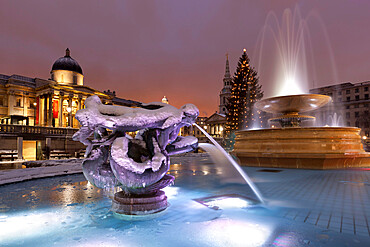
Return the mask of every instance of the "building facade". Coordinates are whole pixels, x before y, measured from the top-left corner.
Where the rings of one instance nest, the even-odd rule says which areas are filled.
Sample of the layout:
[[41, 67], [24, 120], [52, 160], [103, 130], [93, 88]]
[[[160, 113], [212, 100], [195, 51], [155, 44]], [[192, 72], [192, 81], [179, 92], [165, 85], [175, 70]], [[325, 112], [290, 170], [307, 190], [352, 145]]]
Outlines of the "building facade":
[[316, 117], [317, 125], [342, 126], [350, 126], [362, 128], [361, 134], [364, 139], [369, 139], [370, 131], [370, 114], [369, 116], [370, 108], [370, 81], [364, 81], [366, 82], [354, 83], [350, 83], [350, 82], [329, 86], [312, 89], [311, 88], [310, 93], [327, 95], [332, 97], [332, 103], [329, 104], [315, 111], [313, 115]]
[[11, 76], [0, 74], [0, 123], [5, 124], [12, 124], [42, 126], [55, 127], [69, 127], [78, 128], [78, 123], [74, 117], [76, 112], [80, 109], [84, 107], [84, 102], [86, 98], [92, 95], [98, 95], [104, 104], [111, 104], [131, 106], [137, 104], [138, 102], [123, 99], [116, 97], [115, 92], [106, 91], [101, 92], [90, 87], [84, 85], [84, 78], [82, 69], [76, 60], [70, 56], [70, 50], [67, 48], [65, 56], [60, 58], [55, 61], [50, 72], [51, 78], [49, 79], [32, 78], [18, 75], [11, 75]]
[[141, 103], [117, 97], [114, 91], [107, 90], [102, 92], [84, 85], [84, 78], [82, 69], [76, 60], [71, 57], [70, 50], [67, 48], [64, 56], [57, 59], [52, 66], [50, 73], [50, 79], [31, 78], [19, 75], [8, 75], [0, 74], [0, 140], [0, 161], [5, 160], [10, 155], [13, 160], [13, 152], [18, 159], [31, 160], [49, 158], [53, 155], [60, 158], [61, 156], [72, 157], [85, 147], [80, 143], [72, 140], [73, 134], [78, 130], [79, 124], [75, 117], [76, 112], [84, 107], [84, 102], [86, 98], [92, 95], [98, 95], [103, 104], [107, 104], [129, 106], [136, 106]]

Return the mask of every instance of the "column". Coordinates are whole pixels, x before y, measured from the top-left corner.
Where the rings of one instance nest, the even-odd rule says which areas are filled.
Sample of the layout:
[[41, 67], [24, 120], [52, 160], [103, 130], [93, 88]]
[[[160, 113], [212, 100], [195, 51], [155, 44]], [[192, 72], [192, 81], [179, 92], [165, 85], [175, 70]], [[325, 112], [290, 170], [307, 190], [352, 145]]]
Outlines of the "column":
[[43, 105], [44, 109], [42, 110], [44, 110], [43, 117], [43, 126], [47, 126], [47, 113], [48, 115], [47, 108], [47, 96], [45, 95], [43, 95]]
[[17, 156], [18, 160], [22, 160], [23, 158], [23, 137], [17, 137], [17, 154], [18, 152]]
[[61, 92], [60, 91], [59, 98], [59, 111], [58, 115], [59, 121], [59, 127], [63, 127], [63, 104], [64, 96], [63, 98], [64, 94]]
[[[23, 114], [26, 118], [27, 116], [27, 122], [28, 120], [28, 107], [30, 103], [29, 101], [30, 101], [29, 97], [27, 92], [22, 95], [23, 101]], [[25, 96], [26, 95], [28, 96]]]
[[50, 127], [52, 126], [53, 114], [53, 103], [52, 105], [53, 101], [52, 103], [53, 94], [49, 94], [48, 97], [48, 113], [47, 126]]
[[79, 94], [78, 99], [78, 110], [82, 109], [82, 98]]
[[46, 159], [50, 159], [51, 142], [51, 138], [46, 138], [46, 151], [45, 153]]
[[68, 104], [68, 105], [70, 111], [68, 113], [68, 121], [69, 119], [68, 124], [69, 122], [68, 126], [71, 127], [73, 126], [72, 110], [72, 99], [73, 95], [69, 95]]

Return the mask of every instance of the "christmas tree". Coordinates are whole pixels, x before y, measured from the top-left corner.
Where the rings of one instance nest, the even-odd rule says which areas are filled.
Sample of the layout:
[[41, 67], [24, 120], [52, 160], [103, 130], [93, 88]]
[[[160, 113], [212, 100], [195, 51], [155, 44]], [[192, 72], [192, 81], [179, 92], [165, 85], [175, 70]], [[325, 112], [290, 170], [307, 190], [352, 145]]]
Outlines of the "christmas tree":
[[254, 103], [259, 100], [263, 97], [263, 92], [261, 89], [261, 85], [258, 84], [258, 80], [259, 81], [256, 70], [250, 66], [250, 61], [245, 48], [243, 53], [239, 60], [237, 68], [233, 78], [233, 83], [231, 91], [231, 96], [229, 100], [227, 107], [228, 110], [226, 126], [226, 134], [230, 135], [234, 131], [252, 127], [254, 125], [262, 128], [262, 121], [258, 111], [254, 110]]

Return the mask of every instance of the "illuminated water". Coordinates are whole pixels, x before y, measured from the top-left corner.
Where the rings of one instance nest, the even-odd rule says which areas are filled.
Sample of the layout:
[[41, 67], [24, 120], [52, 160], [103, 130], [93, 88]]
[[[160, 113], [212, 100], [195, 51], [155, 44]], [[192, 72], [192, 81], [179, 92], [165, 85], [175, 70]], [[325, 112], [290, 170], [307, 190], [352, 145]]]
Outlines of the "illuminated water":
[[[338, 81], [335, 59], [328, 33], [325, 24], [315, 10], [303, 15], [297, 6], [293, 9], [285, 9], [281, 17], [272, 11], [268, 13], [264, 24], [257, 39], [257, 43], [255, 51], [253, 55], [257, 62], [257, 69], [264, 83], [271, 83], [268, 88], [274, 87], [273, 92], [267, 92], [266, 96], [277, 96], [292, 95], [308, 93], [309, 88], [314, 88], [318, 86], [315, 83], [324, 79], [318, 77], [318, 72], [325, 68], [330, 81]], [[316, 54], [325, 55], [328, 59], [316, 59]], [[315, 50], [313, 43], [321, 43], [320, 50]]]
[[[190, 154], [186, 156], [171, 158], [172, 163], [170, 173], [176, 177], [174, 186], [169, 187], [166, 192], [170, 205], [165, 215], [153, 220], [138, 222], [128, 222], [115, 219], [110, 211], [111, 201], [103, 191], [92, 186], [86, 182], [82, 174], [29, 181], [20, 183], [0, 186], [0, 246], [183, 246], [370, 246], [369, 234], [362, 230], [362, 223], [356, 218], [356, 235], [345, 227], [337, 228], [334, 223], [338, 213], [344, 212], [343, 222], [352, 211], [345, 206], [349, 203], [357, 215], [362, 212], [370, 216], [369, 201], [369, 186], [363, 183], [352, 184], [349, 180], [364, 181], [370, 179], [369, 171], [305, 171], [285, 169], [265, 172], [257, 168], [243, 168], [260, 189], [268, 203], [269, 207], [250, 204], [258, 200], [248, 186], [232, 183], [220, 183], [222, 172], [205, 154]], [[230, 197], [229, 199], [210, 202], [208, 208], [193, 199], [236, 193], [240, 198]], [[326, 214], [332, 214], [329, 229]], [[211, 209], [215, 205], [219, 206], [219, 210]], [[322, 189], [326, 185], [330, 190]], [[326, 224], [320, 224], [326, 218]], [[245, 196], [252, 200], [244, 200]]]
[[[205, 130], [195, 123], [192, 125], [194, 125], [212, 142], [217, 148], [219, 153], [221, 153], [239, 173], [243, 178], [244, 180], [251, 188], [261, 203], [265, 203], [258, 189], [255, 185], [251, 180], [248, 175], [244, 172], [236, 161], [218, 144]], [[202, 145], [206, 150], [206, 151], [211, 150], [207, 146], [207, 144], [204, 144], [200, 143], [199, 145], [202, 149]], [[214, 152], [211, 157], [218, 154], [215, 153]], [[230, 165], [225, 163], [223, 165], [225, 166]]]

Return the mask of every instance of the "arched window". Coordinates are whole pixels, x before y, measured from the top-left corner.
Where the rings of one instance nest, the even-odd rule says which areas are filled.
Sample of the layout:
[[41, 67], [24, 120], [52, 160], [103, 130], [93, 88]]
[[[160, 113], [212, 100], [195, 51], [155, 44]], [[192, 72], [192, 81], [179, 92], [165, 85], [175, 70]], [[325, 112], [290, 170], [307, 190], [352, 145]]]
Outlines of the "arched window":
[[73, 75], [73, 84], [77, 84], [77, 75]]

